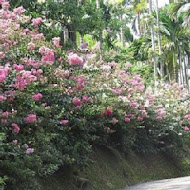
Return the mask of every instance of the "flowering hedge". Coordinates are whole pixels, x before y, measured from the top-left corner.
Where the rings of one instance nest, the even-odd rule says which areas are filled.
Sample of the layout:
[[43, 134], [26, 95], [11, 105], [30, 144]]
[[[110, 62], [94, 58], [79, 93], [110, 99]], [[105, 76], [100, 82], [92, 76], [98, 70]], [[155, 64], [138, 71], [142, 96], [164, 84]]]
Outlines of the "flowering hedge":
[[183, 101], [188, 98], [188, 93], [177, 85], [159, 85], [157, 90], [150, 88], [146, 89], [142, 79], [138, 74], [131, 74], [127, 71], [131, 64], [127, 64], [122, 69], [114, 62], [96, 66], [90, 65], [91, 61], [87, 62], [74, 51], [64, 52], [61, 47], [59, 38], [55, 38], [50, 42], [46, 41], [43, 34], [38, 32], [39, 25], [43, 22], [42, 18], [32, 19], [23, 15], [24, 9], [20, 7], [10, 11], [8, 1], [0, 1], [2, 8], [0, 12], [0, 131], [0, 186], [7, 182], [7, 186], [10, 190], [15, 184], [14, 189], [37, 189], [37, 182], [35, 176], [44, 176], [49, 175], [56, 171], [60, 166], [68, 164], [83, 164], [87, 162], [89, 153], [94, 145], [110, 145], [126, 151], [132, 148], [141, 151], [147, 147], [160, 148], [176, 147], [181, 145], [183, 133], [189, 131], [189, 100]]

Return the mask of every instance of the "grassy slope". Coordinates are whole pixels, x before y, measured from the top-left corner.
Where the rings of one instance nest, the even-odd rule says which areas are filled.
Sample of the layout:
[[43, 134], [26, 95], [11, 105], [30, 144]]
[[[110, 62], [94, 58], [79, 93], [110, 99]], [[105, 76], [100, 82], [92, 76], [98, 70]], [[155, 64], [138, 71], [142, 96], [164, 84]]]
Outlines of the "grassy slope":
[[[183, 176], [184, 174], [181, 168], [172, 160], [166, 157], [160, 153], [158, 154], [149, 154], [145, 155], [139, 154], [139, 155], [132, 152], [129, 152], [127, 156], [122, 155], [115, 150], [110, 148], [96, 148], [93, 153], [89, 166], [82, 171], [78, 172], [77, 176], [78, 175], [83, 178], [89, 180], [92, 185], [92, 188], [89, 187], [81, 189], [87, 190], [91, 189], [96, 190], [117, 190], [126, 186], [126, 184], [131, 185], [138, 183], [156, 179], [170, 178], [173, 177]], [[72, 171], [70, 176], [65, 174], [68, 174], [70, 170], [61, 170], [55, 175], [46, 179], [41, 179], [42, 190], [73, 190], [81, 188], [76, 188], [75, 181], [72, 177]], [[80, 186], [80, 182], [78, 186]]]

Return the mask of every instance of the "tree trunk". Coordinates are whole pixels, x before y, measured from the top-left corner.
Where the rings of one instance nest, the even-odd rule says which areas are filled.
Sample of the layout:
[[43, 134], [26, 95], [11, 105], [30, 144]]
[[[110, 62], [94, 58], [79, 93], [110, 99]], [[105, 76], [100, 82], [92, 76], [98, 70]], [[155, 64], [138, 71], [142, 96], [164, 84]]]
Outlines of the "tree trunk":
[[[158, 32], [157, 30], [158, 38], [158, 42], [159, 52], [159, 56], [161, 56], [162, 52], [161, 41], [160, 26], [159, 15], [158, 0], [156, 0], [156, 4], [155, 2], [156, 6], [156, 20], [157, 26]], [[160, 63], [161, 74], [161, 78], [163, 79], [165, 74], [164, 71], [164, 63], [162, 59]]]
[[96, 0], [96, 6], [98, 10], [100, 7], [100, 0]]
[[[103, 33], [104, 32], [100, 31], [99, 39], [100, 47], [100, 59], [102, 62], [103, 56]], [[100, 9], [100, 0], [96, 0], [96, 5], [97, 9]]]
[[[121, 37], [121, 41], [123, 48], [125, 45], [125, 40], [124, 27], [122, 23], [121, 29], [121, 35], [120, 33]], [[121, 14], [120, 17], [120, 21], [122, 22], [123, 18], [123, 14]]]
[[[151, 27], [151, 33], [152, 45], [152, 49], [155, 54], [155, 36], [154, 25], [151, 23], [150, 29]], [[156, 60], [155, 55], [153, 55], [153, 59], [154, 69], [154, 80], [156, 85], [157, 79], [157, 73], [158, 75], [157, 68], [157, 64]], [[152, 0], [149, 0], [149, 15], [152, 16], [153, 11], [152, 4]]]

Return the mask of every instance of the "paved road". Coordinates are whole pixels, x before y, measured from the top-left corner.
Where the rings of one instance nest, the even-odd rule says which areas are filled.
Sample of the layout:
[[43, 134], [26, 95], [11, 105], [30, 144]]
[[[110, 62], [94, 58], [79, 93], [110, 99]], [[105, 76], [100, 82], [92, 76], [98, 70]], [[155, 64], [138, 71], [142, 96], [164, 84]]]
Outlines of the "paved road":
[[183, 178], [178, 178], [162, 180], [149, 182], [133, 186], [129, 187], [123, 190], [190, 190], [190, 177], [181, 177]]

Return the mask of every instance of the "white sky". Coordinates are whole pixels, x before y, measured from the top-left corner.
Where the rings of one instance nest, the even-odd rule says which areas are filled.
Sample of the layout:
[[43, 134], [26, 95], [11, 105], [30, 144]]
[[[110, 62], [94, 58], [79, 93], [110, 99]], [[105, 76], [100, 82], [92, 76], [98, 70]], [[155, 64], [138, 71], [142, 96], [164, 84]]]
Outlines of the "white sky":
[[[159, 7], [162, 7], [166, 5], [167, 4], [169, 4], [169, 0], [158, 0], [158, 3]], [[112, 2], [118, 2], [123, 0], [104, 0], [104, 2], [109, 2], [107, 1]], [[152, 1], [155, 2], [155, 0]]]
[[[158, 0], [159, 7], [162, 7], [166, 5], [167, 4], [169, 4], [169, 0]], [[156, 0], [154, 0], [154, 1], [155, 1]]]

